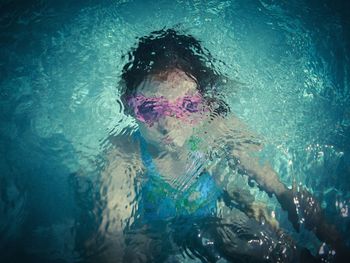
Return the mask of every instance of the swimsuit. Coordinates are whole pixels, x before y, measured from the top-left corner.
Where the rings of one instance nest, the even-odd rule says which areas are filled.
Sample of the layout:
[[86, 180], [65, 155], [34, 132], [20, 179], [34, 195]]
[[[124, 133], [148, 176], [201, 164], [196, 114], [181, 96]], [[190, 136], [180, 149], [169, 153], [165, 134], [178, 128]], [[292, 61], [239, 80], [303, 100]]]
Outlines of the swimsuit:
[[142, 175], [144, 179], [141, 189], [141, 198], [138, 209], [138, 214], [143, 222], [145, 223], [153, 221], [170, 219], [176, 217], [204, 217], [216, 214], [216, 204], [217, 200], [221, 194], [221, 190], [219, 189], [211, 175], [206, 171], [201, 173], [192, 184], [189, 184], [188, 188], [184, 190], [179, 190], [172, 186], [164, 180], [158, 172], [152, 159], [152, 158], [147, 149], [147, 144], [140, 134], [138, 136], [140, 140], [141, 152], [141, 156], [143, 163], [147, 170], [146, 173]]

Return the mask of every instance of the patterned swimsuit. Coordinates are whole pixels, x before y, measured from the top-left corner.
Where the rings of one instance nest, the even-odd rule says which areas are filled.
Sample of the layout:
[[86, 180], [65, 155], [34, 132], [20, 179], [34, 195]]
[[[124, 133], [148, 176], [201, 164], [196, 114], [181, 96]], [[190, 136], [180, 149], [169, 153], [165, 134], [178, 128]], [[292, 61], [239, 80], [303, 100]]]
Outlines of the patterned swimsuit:
[[221, 190], [219, 189], [211, 175], [207, 171], [203, 172], [184, 190], [179, 190], [167, 183], [158, 172], [152, 159], [152, 158], [147, 149], [147, 144], [140, 134], [139, 136], [141, 144], [141, 156], [143, 163], [147, 170], [144, 176], [145, 180], [143, 180], [144, 183], [141, 189], [141, 199], [139, 203], [139, 215], [144, 223], [153, 221], [170, 219], [176, 217], [203, 217], [213, 215], [216, 213], [216, 204], [217, 200], [221, 194]]

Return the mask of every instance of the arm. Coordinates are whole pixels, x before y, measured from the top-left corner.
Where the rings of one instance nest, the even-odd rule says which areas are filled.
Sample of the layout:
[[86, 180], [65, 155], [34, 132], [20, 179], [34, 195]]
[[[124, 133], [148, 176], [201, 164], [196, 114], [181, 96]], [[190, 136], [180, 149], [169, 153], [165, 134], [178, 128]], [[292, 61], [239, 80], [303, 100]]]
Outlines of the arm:
[[[224, 191], [224, 197], [225, 201], [228, 205], [232, 204], [236, 207], [238, 207], [248, 215], [259, 221], [264, 220], [277, 229], [278, 223], [271, 215], [268, 210], [266, 205], [259, 201], [250, 193], [248, 189], [244, 189], [236, 183], [241, 177], [236, 177], [236, 171], [240, 170], [244, 170], [245, 174], [259, 183], [260, 188], [271, 194], [283, 192], [287, 188], [280, 182], [277, 173], [267, 174], [274, 170], [267, 164], [262, 170], [257, 160], [252, 164], [252, 157], [247, 155], [250, 153], [255, 153], [262, 148], [259, 140], [247, 131], [246, 127], [236, 118], [230, 118], [231, 124], [234, 128], [230, 129], [226, 124], [226, 119], [218, 117], [203, 125], [201, 132], [198, 136], [206, 143], [202, 152], [207, 152], [209, 161], [205, 167], [213, 176], [217, 184], [221, 186]], [[243, 162], [247, 164], [244, 168]], [[239, 170], [238, 163], [241, 165]], [[239, 155], [241, 160], [237, 159]], [[238, 161], [234, 163], [231, 160]], [[246, 170], [247, 167], [249, 167], [249, 171]], [[210, 124], [210, 127], [205, 126]], [[210, 133], [205, 132], [210, 130]]]
[[280, 180], [278, 175], [267, 162], [261, 163], [256, 154], [263, 149], [262, 140], [252, 133], [244, 123], [232, 114], [226, 118], [218, 117], [213, 120], [212, 121], [211, 125], [215, 126], [215, 132], [208, 141], [213, 141], [213, 148], [220, 152], [221, 158], [228, 160], [228, 164], [232, 170], [237, 170], [241, 173], [245, 174], [257, 183], [259, 187], [270, 195], [274, 194], [284, 210], [288, 211], [288, 216], [295, 229], [299, 229], [298, 216], [293, 197], [293, 192], [284, 185]]
[[107, 153], [106, 158], [105, 166], [101, 174], [100, 181], [100, 193], [102, 204], [104, 204], [102, 208], [102, 221], [99, 227], [99, 235], [103, 237], [107, 246], [100, 260], [113, 258], [120, 259], [126, 252], [125, 238], [126, 238], [124, 230], [131, 224], [137, 207], [136, 200], [136, 195], [135, 182], [137, 175], [142, 169], [139, 156], [138, 145], [131, 136], [127, 135], [126, 136], [110, 139], [114, 147]]
[[[294, 189], [288, 189], [280, 180], [278, 175], [267, 162], [261, 163], [258, 158], [253, 155], [262, 149], [262, 145], [237, 118], [233, 117], [228, 123], [228, 125], [220, 129], [225, 132], [221, 134], [220, 144], [225, 145], [224, 156], [231, 156], [234, 158], [228, 158], [231, 168], [241, 171], [255, 181], [256, 181], [260, 188], [269, 194], [274, 194], [284, 210], [288, 211], [288, 217], [296, 230], [299, 230], [299, 218], [298, 211], [303, 218], [304, 224], [306, 228], [313, 231], [318, 238], [331, 246], [337, 251], [338, 255], [337, 259], [345, 254], [346, 249], [342, 238], [334, 225], [329, 224], [325, 218], [322, 210], [318, 201], [304, 188], [298, 191]], [[234, 138], [227, 139], [233, 132]]]
[[293, 226], [298, 232], [299, 228], [299, 223], [297, 210], [294, 202], [294, 198], [293, 191], [289, 189], [280, 181], [277, 173], [272, 168], [269, 163], [261, 163], [255, 158], [250, 156], [246, 153], [241, 151], [234, 150], [232, 154], [237, 158], [237, 162], [233, 164], [229, 162], [229, 164], [233, 169], [237, 169], [244, 173], [256, 182], [258, 186], [270, 195], [274, 194], [275, 195], [283, 210], [288, 211], [288, 218], [293, 225]]
[[224, 154], [214, 156], [210, 156], [205, 168], [212, 176], [216, 183], [223, 191], [223, 200], [226, 206], [230, 208], [237, 208], [243, 212], [248, 216], [255, 219], [259, 222], [263, 221], [269, 223], [274, 229], [278, 229], [278, 223], [275, 218], [273, 218], [266, 204], [260, 201], [256, 200], [255, 196], [249, 191], [248, 185], [244, 186], [245, 181], [240, 174], [236, 173], [237, 169], [228, 169], [228, 163]]

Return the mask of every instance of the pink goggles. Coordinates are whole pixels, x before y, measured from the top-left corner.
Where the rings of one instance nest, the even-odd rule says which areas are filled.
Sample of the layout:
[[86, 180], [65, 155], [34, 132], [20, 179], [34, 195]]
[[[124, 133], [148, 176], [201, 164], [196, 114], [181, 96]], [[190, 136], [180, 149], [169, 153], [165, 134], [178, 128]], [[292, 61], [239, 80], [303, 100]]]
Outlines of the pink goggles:
[[[127, 100], [129, 106], [133, 108], [136, 118], [141, 121], [146, 123], [151, 124], [157, 121], [161, 118], [165, 116], [170, 116], [187, 121], [187, 119], [191, 114], [199, 112], [204, 110], [202, 97], [198, 94], [199, 95], [186, 96], [179, 98], [175, 101], [171, 102], [163, 97], [146, 97], [142, 95], [138, 95], [131, 97]], [[193, 120], [189, 122], [193, 123]]]

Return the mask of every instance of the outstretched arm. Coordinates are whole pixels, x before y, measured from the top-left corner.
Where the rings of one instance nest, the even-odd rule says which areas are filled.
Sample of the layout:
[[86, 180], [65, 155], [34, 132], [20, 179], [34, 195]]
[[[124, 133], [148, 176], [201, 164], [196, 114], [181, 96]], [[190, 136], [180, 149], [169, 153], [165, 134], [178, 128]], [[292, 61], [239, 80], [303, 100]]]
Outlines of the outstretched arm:
[[288, 212], [288, 217], [296, 230], [299, 230], [299, 215], [303, 219], [304, 225], [307, 229], [313, 231], [318, 238], [332, 247], [336, 253], [335, 257], [337, 262], [345, 262], [343, 258], [350, 256], [343, 239], [335, 226], [329, 223], [326, 219], [318, 201], [310, 192], [303, 188], [298, 191], [286, 188], [278, 179], [278, 177], [274, 170], [267, 164], [260, 166], [253, 160], [246, 159], [246, 156], [238, 156], [240, 162], [239, 166], [252, 178], [257, 182], [262, 189], [269, 193], [274, 193], [282, 208]]
[[253, 156], [250, 156], [249, 152], [245, 152], [244, 149], [233, 149], [232, 154], [235, 158], [233, 162], [229, 160], [229, 164], [233, 169], [237, 169], [248, 176], [256, 182], [260, 188], [266, 192], [271, 195], [274, 194], [284, 210], [288, 212], [288, 217], [293, 226], [297, 230], [299, 230], [298, 214], [296, 208], [294, 201], [293, 191], [287, 188], [280, 180], [278, 175], [272, 168], [269, 163], [261, 163], [258, 159]]
[[[299, 230], [299, 212], [303, 219], [305, 227], [314, 232], [318, 238], [331, 246], [338, 254], [337, 259], [343, 256], [346, 250], [344, 243], [339, 233], [336, 229], [334, 225], [329, 224], [325, 218], [319, 203], [311, 193], [304, 188], [299, 191], [295, 191], [295, 189], [288, 189], [280, 180], [278, 175], [268, 162], [263, 163], [256, 157], [256, 153], [262, 149], [262, 145], [237, 118], [233, 117], [232, 121], [230, 120], [227, 127], [223, 126], [220, 130], [225, 131], [222, 135], [224, 139], [220, 143], [224, 148], [225, 154], [228, 158], [229, 165], [234, 169], [239, 170], [255, 181], [259, 187], [269, 194], [274, 194], [284, 210], [288, 212], [288, 217], [296, 230]], [[226, 139], [231, 136], [232, 138]], [[220, 127], [220, 125], [215, 126]]]

